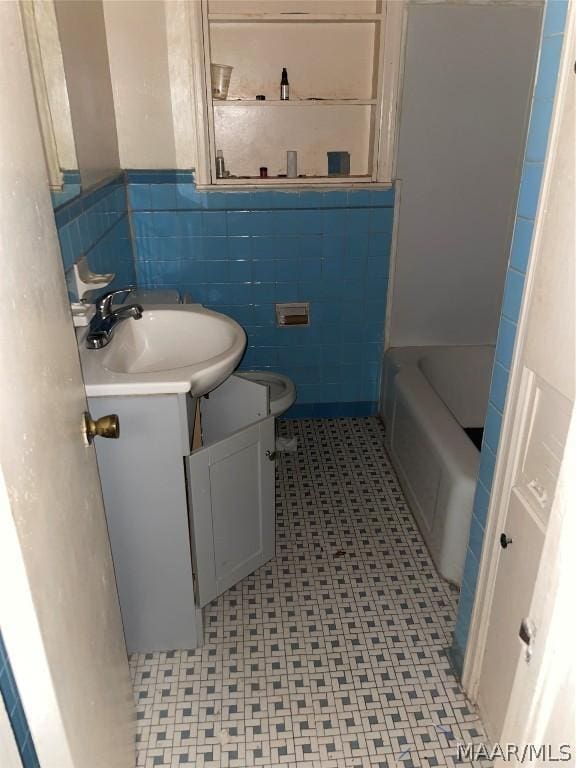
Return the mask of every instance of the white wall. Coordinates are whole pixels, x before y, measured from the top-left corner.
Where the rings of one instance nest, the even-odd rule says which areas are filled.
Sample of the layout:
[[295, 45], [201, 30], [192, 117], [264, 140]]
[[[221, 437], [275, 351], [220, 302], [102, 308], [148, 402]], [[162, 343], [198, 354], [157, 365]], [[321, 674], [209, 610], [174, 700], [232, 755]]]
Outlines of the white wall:
[[83, 0], [79, 3], [66, 0], [56, 0], [56, 13], [61, 44], [77, 157], [83, 188], [88, 188], [119, 171], [120, 165], [114, 108], [110, 76], [102, 0]]
[[537, 54], [541, 15], [541, 4], [523, 5], [434, 4], [412, 5], [409, 9], [397, 172], [402, 184], [389, 331], [390, 346], [480, 344], [495, 343], [533, 79]]
[[191, 16], [188, 0], [104, 0], [104, 13], [119, 146], [120, 161], [122, 168], [170, 168], [189, 169], [195, 167], [195, 119], [192, 74], [191, 33]]
[[163, 0], [108, 0], [104, 5], [104, 10], [120, 159], [122, 168], [175, 168], [176, 161], [167, 48], [165, 6]]

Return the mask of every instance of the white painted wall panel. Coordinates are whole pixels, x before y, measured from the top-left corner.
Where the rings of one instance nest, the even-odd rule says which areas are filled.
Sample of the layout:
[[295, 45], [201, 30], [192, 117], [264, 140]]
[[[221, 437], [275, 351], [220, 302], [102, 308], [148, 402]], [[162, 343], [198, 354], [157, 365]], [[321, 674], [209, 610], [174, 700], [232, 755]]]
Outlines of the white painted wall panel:
[[524, 5], [430, 4], [409, 7], [397, 174], [403, 183], [399, 215], [396, 260], [389, 333], [390, 346], [486, 344], [495, 343], [522, 157], [540, 30], [541, 4]]
[[165, 3], [161, 0], [108, 0], [103, 3], [119, 146], [120, 161], [122, 168], [175, 168], [176, 164], [166, 28]]

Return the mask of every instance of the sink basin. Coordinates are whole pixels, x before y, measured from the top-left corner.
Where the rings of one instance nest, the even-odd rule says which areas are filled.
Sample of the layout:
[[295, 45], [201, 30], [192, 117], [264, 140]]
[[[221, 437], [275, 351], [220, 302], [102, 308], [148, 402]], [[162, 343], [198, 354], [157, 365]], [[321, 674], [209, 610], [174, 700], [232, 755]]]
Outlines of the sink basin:
[[231, 318], [198, 305], [179, 305], [177, 306], [149, 306], [145, 308], [141, 319], [127, 319], [118, 325], [109, 344], [101, 350], [87, 350], [81, 339], [81, 359], [87, 394], [93, 396], [190, 392], [195, 396], [206, 394], [225, 380], [237, 366], [245, 349], [246, 337], [244, 330]]

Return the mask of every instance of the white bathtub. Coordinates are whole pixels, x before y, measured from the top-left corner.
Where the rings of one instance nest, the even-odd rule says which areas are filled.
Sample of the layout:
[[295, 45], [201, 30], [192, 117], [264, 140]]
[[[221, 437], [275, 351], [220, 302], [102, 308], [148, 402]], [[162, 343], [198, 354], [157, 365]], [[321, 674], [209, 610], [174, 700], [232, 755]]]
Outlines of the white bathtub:
[[439, 572], [446, 579], [460, 586], [466, 553], [479, 460], [479, 452], [465, 432], [464, 428], [482, 428], [485, 419], [494, 353], [494, 346], [473, 346], [469, 347], [420, 347], [391, 349], [385, 354], [381, 399], [381, 414], [385, 420], [387, 446], [408, 502]]

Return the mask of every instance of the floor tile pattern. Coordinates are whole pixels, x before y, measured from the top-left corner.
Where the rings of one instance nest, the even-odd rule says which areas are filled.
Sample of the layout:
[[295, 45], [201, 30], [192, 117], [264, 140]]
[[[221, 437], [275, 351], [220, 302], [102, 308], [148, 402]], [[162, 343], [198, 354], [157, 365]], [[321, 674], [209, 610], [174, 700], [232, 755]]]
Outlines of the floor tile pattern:
[[459, 765], [457, 743], [483, 743], [483, 727], [450, 672], [446, 651], [450, 645], [458, 594], [438, 577], [405, 501], [385, 450], [383, 427], [377, 418], [280, 421], [281, 435], [298, 438], [298, 451], [280, 454], [277, 469], [277, 557], [208, 606], [205, 615], [205, 646], [199, 650], [132, 655], [131, 662], [137, 710], [138, 767], [146, 768], [190, 765], [229, 768], [292, 766], [311, 768], [410, 768]]

